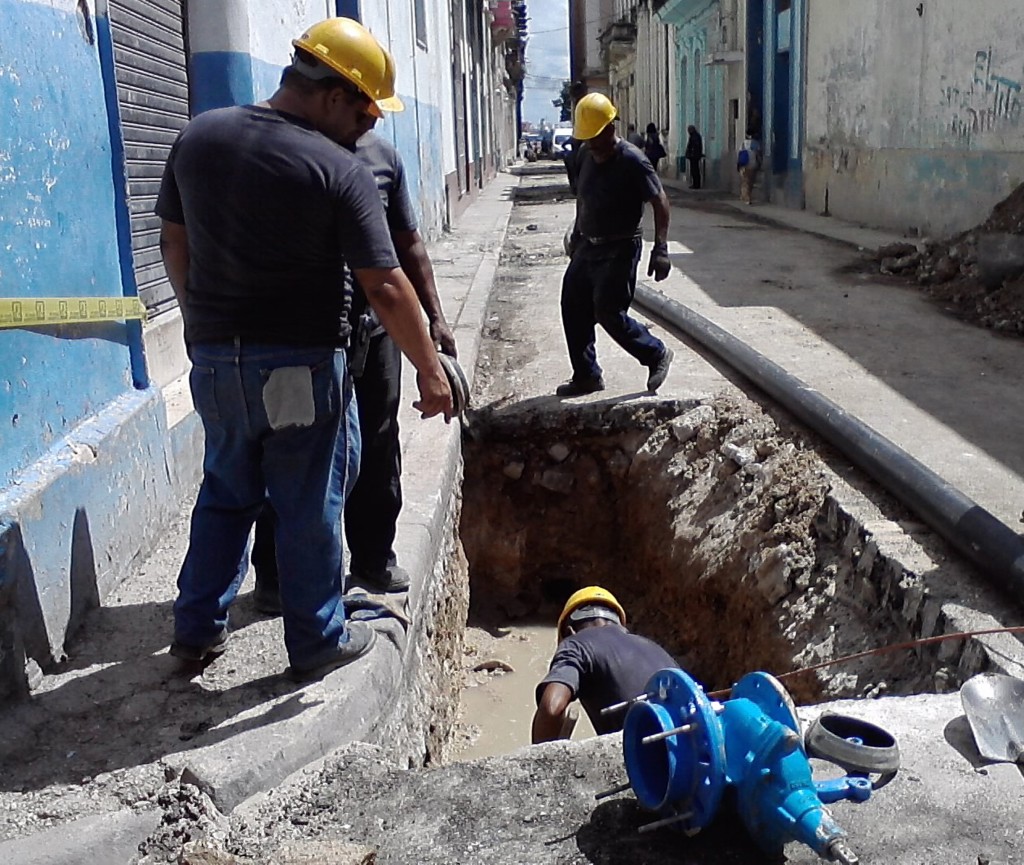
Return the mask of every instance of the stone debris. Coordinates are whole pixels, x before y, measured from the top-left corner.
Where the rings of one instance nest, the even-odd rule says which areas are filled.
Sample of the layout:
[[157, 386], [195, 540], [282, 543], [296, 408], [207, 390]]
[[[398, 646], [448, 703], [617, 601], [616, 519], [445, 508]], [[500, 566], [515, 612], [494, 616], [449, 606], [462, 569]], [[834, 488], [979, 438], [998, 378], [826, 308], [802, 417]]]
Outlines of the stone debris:
[[1024, 183], [994, 208], [986, 221], [972, 229], [942, 240], [926, 239], [917, 243], [899, 242], [880, 247], [875, 254], [881, 273], [913, 279], [925, 292], [964, 319], [1001, 332], [1024, 334]]

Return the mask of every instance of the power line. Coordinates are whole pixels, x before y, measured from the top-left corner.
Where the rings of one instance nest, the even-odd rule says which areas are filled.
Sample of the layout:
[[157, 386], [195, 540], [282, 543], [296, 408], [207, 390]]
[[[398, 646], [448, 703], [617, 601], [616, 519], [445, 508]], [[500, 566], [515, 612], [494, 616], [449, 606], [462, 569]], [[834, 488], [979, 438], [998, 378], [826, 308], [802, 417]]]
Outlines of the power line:
[[[563, 32], [570, 29], [570, 25], [565, 25], [567, 26], [557, 28], [535, 31], [527, 29], [527, 36], [536, 35], [540, 35], [550, 33]], [[596, 23], [602, 23], [605, 19], [604, 15], [599, 17], [582, 22], [584, 26]], [[608, 23], [612, 23], [612, 19], [608, 17]]]

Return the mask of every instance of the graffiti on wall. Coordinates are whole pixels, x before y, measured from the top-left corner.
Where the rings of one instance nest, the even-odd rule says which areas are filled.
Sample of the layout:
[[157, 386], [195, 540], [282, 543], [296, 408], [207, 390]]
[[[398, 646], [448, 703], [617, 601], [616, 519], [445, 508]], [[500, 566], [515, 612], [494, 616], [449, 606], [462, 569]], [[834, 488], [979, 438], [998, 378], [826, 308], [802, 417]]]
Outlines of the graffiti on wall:
[[966, 88], [950, 86], [942, 88], [942, 102], [951, 112], [949, 128], [958, 140], [969, 146], [974, 137], [986, 133], [1020, 126], [1022, 116], [1022, 81], [994, 73], [995, 53], [990, 49], [976, 51], [972, 79]]

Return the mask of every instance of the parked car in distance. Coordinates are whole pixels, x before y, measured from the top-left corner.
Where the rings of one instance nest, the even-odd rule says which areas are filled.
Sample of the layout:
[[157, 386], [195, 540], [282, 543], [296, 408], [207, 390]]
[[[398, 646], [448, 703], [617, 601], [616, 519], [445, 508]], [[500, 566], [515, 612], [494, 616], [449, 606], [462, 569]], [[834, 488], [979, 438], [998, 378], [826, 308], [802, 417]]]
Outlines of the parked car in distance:
[[572, 132], [571, 128], [561, 128], [554, 130], [552, 141], [552, 155], [556, 157], [560, 157], [571, 151], [571, 144]]

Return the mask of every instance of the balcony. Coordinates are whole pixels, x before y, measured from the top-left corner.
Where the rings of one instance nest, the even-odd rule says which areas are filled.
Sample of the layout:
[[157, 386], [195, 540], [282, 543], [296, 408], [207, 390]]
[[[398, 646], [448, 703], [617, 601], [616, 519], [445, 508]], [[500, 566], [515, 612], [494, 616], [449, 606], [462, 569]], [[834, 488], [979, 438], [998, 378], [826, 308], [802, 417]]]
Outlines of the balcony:
[[491, 15], [491, 25], [492, 43], [496, 45], [517, 37], [517, 23], [513, 8], [512, 0], [491, 0], [489, 7]]
[[625, 21], [618, 21], [611, 24], [600, 34], [599, 39], [603, 61], [608, 66], [616, 65], [633, 57], [635, 53], [636, 36], [637, 30], [636, 25]]

